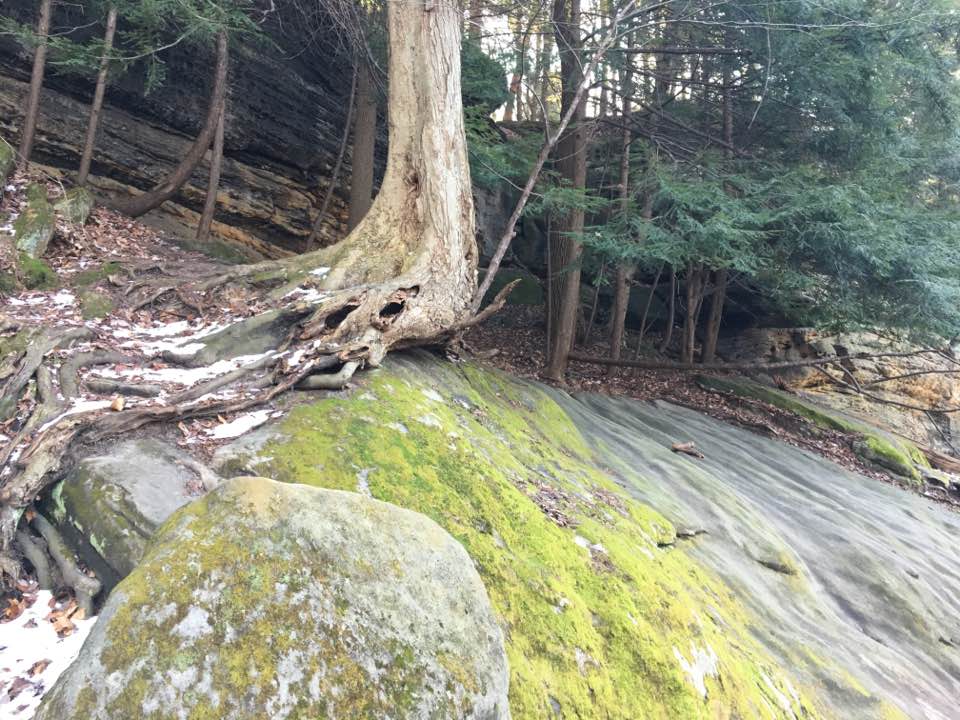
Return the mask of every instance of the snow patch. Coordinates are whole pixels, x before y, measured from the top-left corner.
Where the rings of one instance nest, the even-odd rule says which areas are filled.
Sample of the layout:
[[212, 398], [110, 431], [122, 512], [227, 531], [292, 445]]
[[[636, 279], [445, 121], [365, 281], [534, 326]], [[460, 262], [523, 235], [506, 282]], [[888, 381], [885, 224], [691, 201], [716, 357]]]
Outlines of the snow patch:
[[208, 436], [215, 439], [227, 439], [239, 437], [254, 428], [266, 422], [271, 416], [272, 412], [269, 410], [259, 410], [238, 417], [227, 423], [218, 425], [207, 431]]
[[702, 649], [697, 647], [691, 642], [691, 658], [689, 662], [677, 647], [673, 647], [673, 653], [684, 672], [686, 673], [696, 689], [703, 698], [707, 698], [707, 689], [705, 683], [706, 677], [719, 677], [719, 659], [714, 650], [708, 645]]
[[[52, 598], [50, 591], [38, 591], [35, 603], [12, 622], [0, 624], [0, 685], [4, 690], [0, 698], [0, 720], [25, 720], [32, 718], [45, 692], [51, 688], [59, 677], [76, 657], [97, 618], [73, 620], [76, 630], [67, 637], [59, 638], [52, 624], [44, 619], [50, 611], [49, 602]], [[33, 687], [27, 686], [11, 700], [7, 694], [11, 685], [18, 676], [31, 681]], [[50, 660], [49, 666], [35, 676], [31, 676], [30, 670], [37, 662]]]

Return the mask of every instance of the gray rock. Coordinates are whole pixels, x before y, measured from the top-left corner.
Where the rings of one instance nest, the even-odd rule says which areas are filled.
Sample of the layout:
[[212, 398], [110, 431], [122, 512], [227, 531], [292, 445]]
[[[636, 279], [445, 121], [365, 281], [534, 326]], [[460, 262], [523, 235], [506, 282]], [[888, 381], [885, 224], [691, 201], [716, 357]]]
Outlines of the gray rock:
[[27, 191], [27, 204], [14, 223], [14, 242], [16, 249], [34, 259], [39, 259], [45, 253], [46, 249], [56, 230], [56, 223], [54, 211], [46, 196], [46, 190], [42, 184], [32, 184]]
[[55, 213], [69, 223], [79, 225], [85, 224], [94, 206], [94, 198], [88, 189], [83, 187], [75, 187], [67, 191], [54, 205]]
[[178, 512], [161, 530], [142, 564], [115, 589], [79, 656], [44, 699], [36, 720], [150, 717], [155, 720], [189, 717], [246, 718], [508, 718], [508, 669], [502, 636], [481, 581], [465, 549], [427, 517], [355, 494], [239, 477]]
[[180, 463], [188, 458], [182, 451], [155, 440], [136, 440], [122, 443], [112, 449], [110, 454], [86, 458], [56, 487], [44, 509], [78, 553], [97, 573], [108, 588], [130, 573], [142, 557], [148, 542], [157, 528], [176, 510], [198, 496], [201, 489], [194, 473]]

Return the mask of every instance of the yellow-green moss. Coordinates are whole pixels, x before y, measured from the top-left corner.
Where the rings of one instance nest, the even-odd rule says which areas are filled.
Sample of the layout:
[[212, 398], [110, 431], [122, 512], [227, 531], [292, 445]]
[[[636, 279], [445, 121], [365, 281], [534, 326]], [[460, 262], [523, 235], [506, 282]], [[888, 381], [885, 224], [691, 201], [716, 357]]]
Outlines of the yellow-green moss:
[[23, 284], [27, 289], [36, 290], [45, 290], [55, 288], [58, 283], [58, 278], [55, 272], [42, 260], [33, 258], [25, 253], [19, 253], [19, 271]]
[[894, 438], [875, 427], [834, 413], [799, 398], [745, 379], [708, 376], [698, 376], [697, 381], [704, 389], [733, 394], [738, 397], [758, 400], [803, 417], [819, 428], [838, 431], [862, 437], [862, 441], [854, 442], [852, 448], [861, 459], [916, 482], [920, 482], [921, 476], [915, 465], [930, 467], [929, 462], [916, 445], [905, 438]]
[[80, 292], [79, 297], [82, 317], [85, 319], [93, 319], [105, 317], [114, 309], [114, 303], [112, 298], [108, 295], [104, 293], [95, 291]]
[[[367, 489], [374, 497], [429, 515], [462, 543], [473, 559], [504, 625], [511, 668], [510, 702], [514, 719], [551, 717], [557, 707], [564, 718], [685, 719], [724, 717], [817, 717], [817, 709], [801, 694], [795, 695], [780, 667], [750, 636], [748, 616], [725, 585], [679, 549], [660, 547], [674, 540], [674, 527], [657, 512], [626, 497], [597, 468], [585, 441], [559, 406], [542, 393], [513, 383], [503, 376], [467, 365], [459, 369], [439, 402], [433, 376], [429, 387], [408, 380], [400, 373], [380, 371], [350, 397], [339, 396], [295, 408], [281, 426], [282, 438], [266, 444], [253, 471], [280, 480], [348, 490]], [[707, 699], [702, 698], [681, 667], [677, 653], [689, 660], [694, 648], [717, 653], [720, 678], [706, 677]]]
[[104, 280], [109, 276], [115, 274], [121, 270], [120, 265], [115, 262], [111, 261], [102, 264], [98, 267], [89, 269], [79, 273], [73, 277], [72, 286], [80, 288], [95, 285]]

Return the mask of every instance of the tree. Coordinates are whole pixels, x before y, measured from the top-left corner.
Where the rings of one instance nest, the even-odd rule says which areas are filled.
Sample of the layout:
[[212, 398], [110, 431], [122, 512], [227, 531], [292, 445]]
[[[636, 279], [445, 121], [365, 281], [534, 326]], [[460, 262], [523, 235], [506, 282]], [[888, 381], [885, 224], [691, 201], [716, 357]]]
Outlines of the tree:
[[377, 127], [377, 89], [373, 73], [366, 60], [359, 60], [353, 131], [353, 148], [351, 170], [348, 229], [352, 231], [366, 215], [372, 204], [374, 176], [374, 167]]
[[197, 239], [201, 241], [208, 241], [214, 217], [222, 168], [224, 146], [226, 107], [224, 103], [218, 118], [211, 155], [207, 193], [204, 207], [197, 230]]
[[111, 5], [108, 10], [104, 40], [104, 48], [89, 117], [88, 126], [77, 179], [78, 185], [85, 185], [89, 174], [99, 128], [102, 106], [109, 72], [110, 56], [112, 51], [117, 22], [117, 9], [115, 5]]
[[204, 123], [195, 141], [174, 170], [152, 190], [128, 199], [116, 198], [113, 202], [115, 209], [132, 217], [138, 217], [157, 207], [174, 196], [192, 174], [210, 146], [217, 131], [218, 124], [224, 112], [226, 98], [229, 57], [229, 39], [227, 29], [223, 28], [218, 31], [216, 41], [216, 57], [210, 101]]
[[[274, 307], [205, 338], [206, 346], [189, 362], [202, 363], [237, 354], [241, 337], [246, 351], [258, 347], [261, 351], [296, 345], [304, 352], [299, 363], [290, 366], [279, 353], [270, 356], [272, 386], [250, 399], [196, 402], [208, 390], [202, 385], [171, 399], [169, 404], [110, 414], [96, 411], [64, 414], [57, 394], [42, 393], [48, 402], [37, 406], [11, 447], [30, 446], [16, 473], [7, 476], [0, 502], [0, 568], [14, 578], [20, 569], [13, 552], [14, 537], [25, 507], [43, 490], [67, 455], [74, 439], [101, 440], [155, 421], [239, 411], [269, 400], [297, 384], [318, 387], [342, 387], [359, 366], [377, 366], [389, 349], [434, 341], [471, 323], [477, 264], [473, 206], [461, 103], [459, 6], [450, 0], [438, 3], [416, 0], [389, 4], [389, 152], [381, 190], [362, 222], [342, 242], [295, 258], [197, 273], [195, 267], [169, 267], [172, 276], [192, 278], [172, 285], [170, 276], [141, 281], [140, 290], [157, 299], [163, 292], [204, 293], [207, 301], [216, 301], [218, 291], [239, 285], [264, 293]], [[50, 377], [42, 349], [62, 341], [54, 328], [43, 330], [44, 340], [2, 387], [2, 395], [17, 400], [34, 374], [45, 388]]]
[[[548, 359], [544, 374], [548, 379], [561, 380], [565, 372], [575, 336], [577, 314], [580, 303], [580, 263], [582, 252], [581, 236], [584, 228], [584, 211], [576, 207], [557, 220], [549, 241], [550, 263], [554, 269], [549, 280], [549, 317]], [[556, 149], [556, 168], [571, 189], [582, 190], [586, 185], [586, 170], [585, 107], [577, 96], [577, 90], [584, 80], [580, 20], [580, 0], [554, 0], [553, 13], [554, 32], [560, 56], [562, 89], [561, 114], [572, 108], [574, 113], [570, 130], [558, 141]]]
[[39, 16], [37, 25], [34, 56], [31, 77], [25, 109], [24, 117], [18, 154], [18, 165], [21, 169], [26, 167], [31, 155], [38, 117], [40, 94], [42, 89], [46, 63], [47, 45], [52, 13], [52, 0], [41, 0]]

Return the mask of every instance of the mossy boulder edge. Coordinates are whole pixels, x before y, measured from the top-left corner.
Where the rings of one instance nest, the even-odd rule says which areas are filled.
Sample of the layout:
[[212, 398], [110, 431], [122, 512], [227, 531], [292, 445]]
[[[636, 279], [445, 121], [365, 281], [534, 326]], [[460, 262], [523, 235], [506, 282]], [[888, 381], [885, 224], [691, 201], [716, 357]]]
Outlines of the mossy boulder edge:
[[80, 655], [44, 699], [36, 720], [223, 718], [254, 720], [265, 718], [430, 718], [508, 720], [507, 694], [508, 672], [502, 637], [480, 579], [465, 550], [436, 524], [419, 514], [351, 493], [278, 483], [261, 478], [237, 478], [177, 512], [161, 527], [142, 564], [114, 590]]

